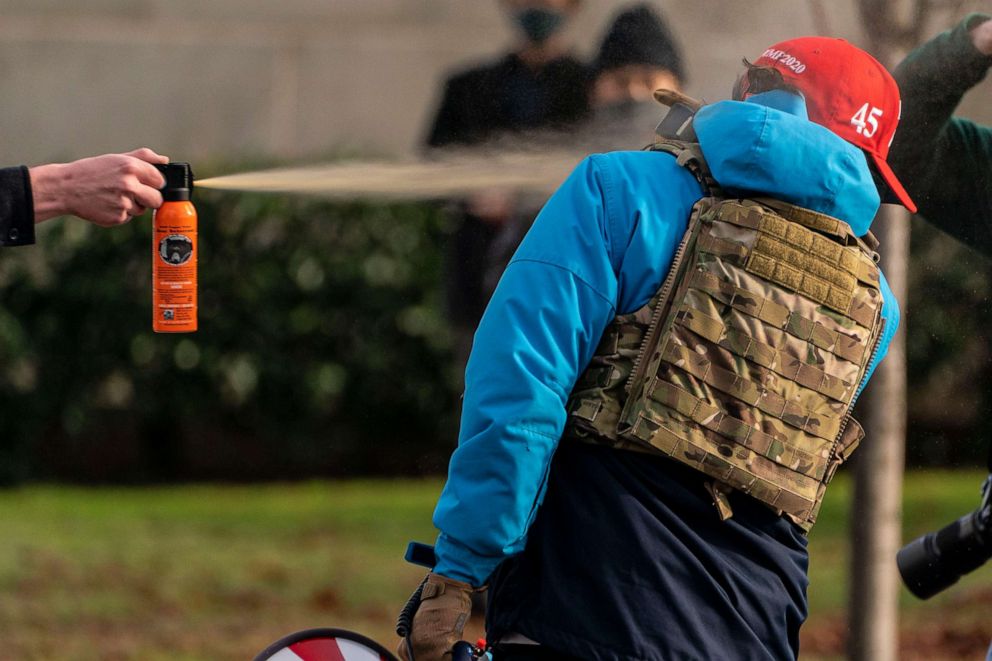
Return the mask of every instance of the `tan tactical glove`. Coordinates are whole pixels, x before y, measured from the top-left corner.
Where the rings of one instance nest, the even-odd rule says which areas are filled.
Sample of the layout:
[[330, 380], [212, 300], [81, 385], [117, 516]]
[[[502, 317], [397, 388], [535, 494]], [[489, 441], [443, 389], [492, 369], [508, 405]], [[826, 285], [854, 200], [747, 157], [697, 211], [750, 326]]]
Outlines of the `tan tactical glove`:
[[462, 636], [464, 627], [471, 613], [471, 595], [476, 589], [466, 583], [432, 573], [427, 578], [422, 591], [420, 605], [413, 620], [412, 630], [409, 637], [415, 659], [410, 660], [406, 638], [400, 641], [398, 648], [398, 656], [405, 661], [450, 661], [452, 647]]

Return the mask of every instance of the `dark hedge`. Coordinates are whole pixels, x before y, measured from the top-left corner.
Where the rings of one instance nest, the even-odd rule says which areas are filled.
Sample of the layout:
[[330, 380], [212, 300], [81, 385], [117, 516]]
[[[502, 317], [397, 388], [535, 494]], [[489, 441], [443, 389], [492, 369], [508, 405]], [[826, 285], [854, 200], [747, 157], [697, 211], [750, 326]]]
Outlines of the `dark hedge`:
[[[151, 331], [150, 281], [151, 231], [147, 217], [113, 230], [101, 230], [76, 219], [57, 219], [41, 225], [37, 246], [0, 250], [0, 481], [11, 483], [27, 478], [114, 482], [202, 479], [283, 479], [328, 475], [440, 473], [455, 442], [458, 378], [450, 331], [443, 314], [441, 256], [449, 227], [436, 205], [340, 203], [290, 197], [202, 192], [195, 198], [200, 217], [200, 332], [189, 335], [157, 335]], [[992, 311], [989, 262], [918, 221], [914, 227], [911, 287], [906, 316], [910, 371], [909, 460], [916, 465], [975, 463], [983, 457], [992, 425], [992, 375], [989, 339]]]
[[336, 203], [301, 198], [204, 192], [195, 196], [199, 217], [199, 332], [183, 336], [151, 332], [150, 276], [151, 230], [148, 217], [108, 231], [74, 219], [56, 219], [41, 226], [37, 246], [0, 251], [0, 469], [6, 482], [29, 477], [116, 481], [222, 478], [286, 478], [315, 475], [438, 472], [454, 443], [455, 378], [450, 334], [441, 312], [440, 257], [445, 231], [443, 214], [432, 205]]

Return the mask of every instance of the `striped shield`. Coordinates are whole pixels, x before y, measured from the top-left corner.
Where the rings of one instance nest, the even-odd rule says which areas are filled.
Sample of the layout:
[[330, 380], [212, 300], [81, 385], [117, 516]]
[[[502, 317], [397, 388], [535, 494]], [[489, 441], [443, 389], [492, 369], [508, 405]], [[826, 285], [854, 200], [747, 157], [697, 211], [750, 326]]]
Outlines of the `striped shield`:
[[317, 628], [298, 632], [278, 640], [256, 657], [254, 661], [397, 661], [396, 657], [376, 642], [348, 630], [328, 628]]

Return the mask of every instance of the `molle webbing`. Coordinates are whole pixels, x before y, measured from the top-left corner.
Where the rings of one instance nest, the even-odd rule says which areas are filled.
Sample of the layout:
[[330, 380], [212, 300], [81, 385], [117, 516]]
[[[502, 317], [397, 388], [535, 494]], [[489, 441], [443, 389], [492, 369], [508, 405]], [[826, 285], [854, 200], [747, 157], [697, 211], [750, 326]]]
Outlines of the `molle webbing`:
[[[863, 436], [849, 414], [882, 331], [877, 255], [841, 221], [777, 201], [710, 198], [697, 202], [671, 271], [660, 289], [643, 309], [617, 317], [605, 334], [594, 359], [571, 394], [566, 437], [665, 455], [694, 467], [719, 482], [717, 492], [728, 487], [746, 492], [808, 529], [814, 521], [827, 483]], [[698, 153], [680, 152], [682, 160], [697, 162]], [[705, 163], [697, 163], [699, 172], [706, 172]]]
[[761, 320], [771, 327], [780, 328], [804, 342], [808, 342], [854, 364], [862, 362], [866, 348], [865, 338], [832, 329], [819, 322], [803, 317], [801, 313], [793, 311], [771, 300], [759, 298], [743, 289], [703, 271], [695, 271], [690, 276], [690, 286], [709, 294], [713, 298], [742, 312]]

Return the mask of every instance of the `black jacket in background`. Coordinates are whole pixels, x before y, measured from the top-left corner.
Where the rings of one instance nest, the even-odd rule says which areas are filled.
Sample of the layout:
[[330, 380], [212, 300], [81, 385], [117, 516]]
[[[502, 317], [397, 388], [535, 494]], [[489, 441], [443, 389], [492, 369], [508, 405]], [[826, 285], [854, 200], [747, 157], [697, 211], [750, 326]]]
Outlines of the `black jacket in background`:
[[29, 173], [26, 166], [0, 169], [0, 247], [33, 244], [35, 240], [33, 202]]
[[[446, 81], [440, 106], [426, 141], [427, 147], [466, 146], [482, 143], [508, 133], [540, 129], [562, 129], [583, 119], [588, 113], [589, 69], [579, 61], [567, 56], [553, 60], [536, 72], [525, 65], [516, 54], [509, 54], [495, 62], [454, 75]], [[472, 330], [477, 326], [491, 295], [490, 282], [496, 282], [509, 256], [495, 253], [496, 238], [502, 228], [474, 216], [462, 208], [456, 228], [446, 249], [445, 264], [445, 279], [447, 311], [451, 320], [459, 327]], [[532, 220], [529, 210], [520, 214], [531, 217], [516, 220]]]
[[553, 60], [536, 72], [527, 67], [515, 54], [510, 54], [493, 64], [475, 68], [454, 76], [447, 81], [438, 113], [427, 140], [427, 146], [438, 147], [455, 144], [467, 145], [482, 142], [501, 133], [540, 128], [559, 128], [583, 118], [588, 113], [588, 88], [590, 76], [586, 65], [568, 56]]

